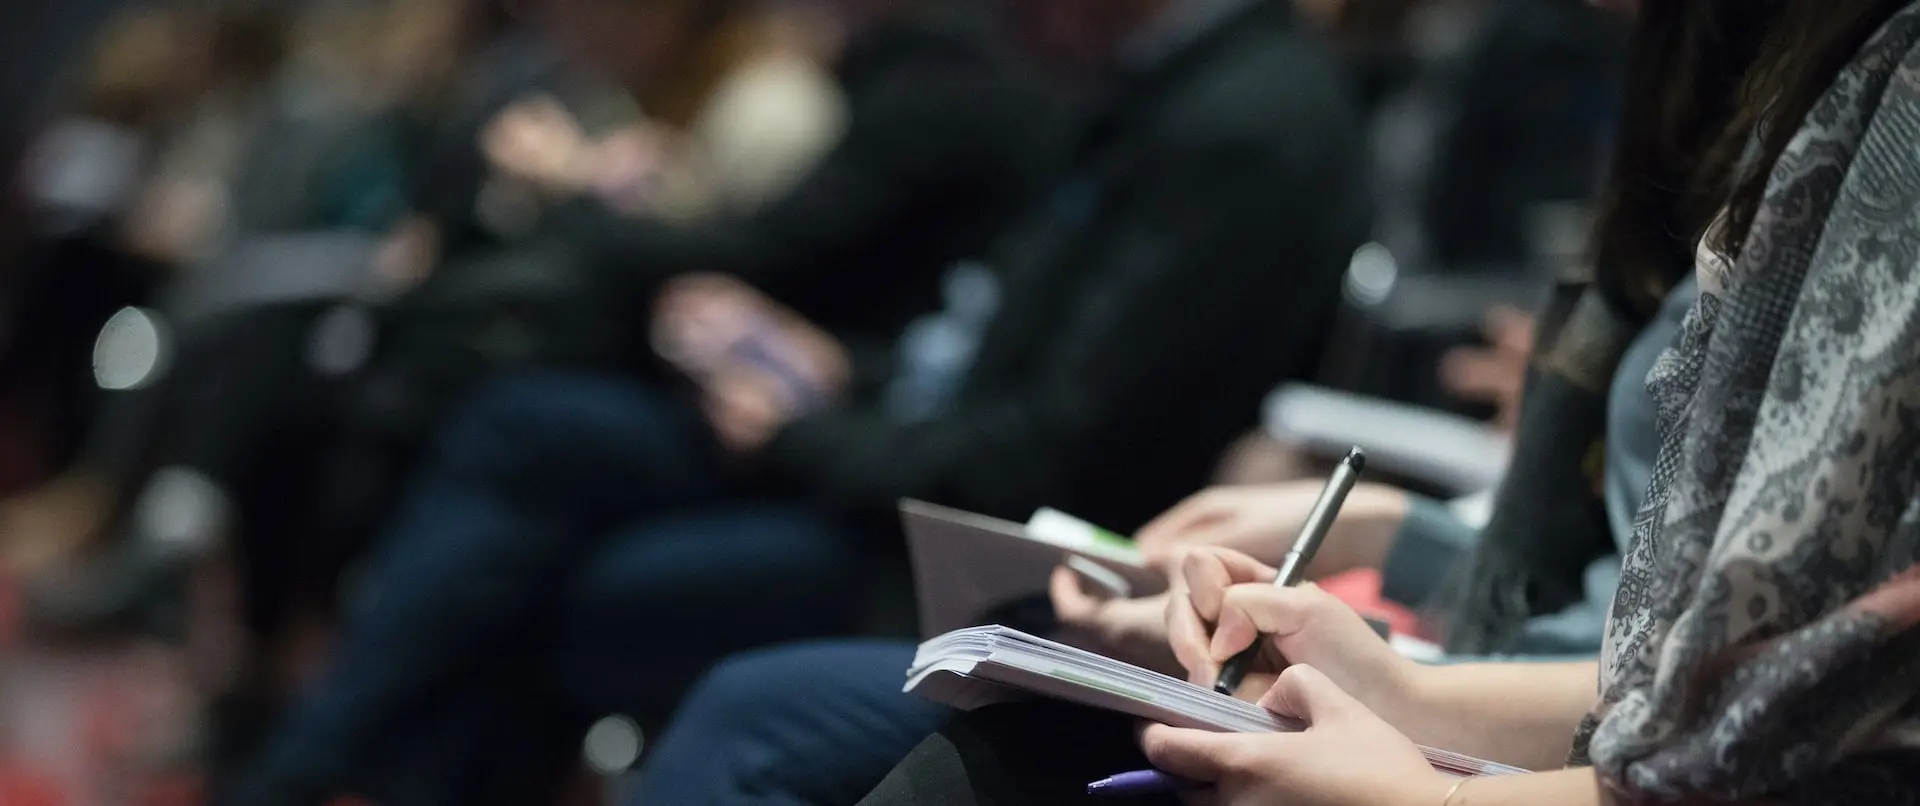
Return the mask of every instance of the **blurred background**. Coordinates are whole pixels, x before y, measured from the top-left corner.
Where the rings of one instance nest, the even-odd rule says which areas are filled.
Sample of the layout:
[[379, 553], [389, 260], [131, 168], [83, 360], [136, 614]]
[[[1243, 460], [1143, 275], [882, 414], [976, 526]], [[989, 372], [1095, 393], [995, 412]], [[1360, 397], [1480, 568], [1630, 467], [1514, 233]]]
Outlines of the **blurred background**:
[[[534, 366], [658, 374], [632, 357], [651, 352], [645, 302], [663, 277], [704, 270], [777, 218], [820, 230], [859, 224], [858, 187], [812, 188], [802, 215], [779, 212], [825, 159], [887, 161], [896, 142], [926, 135], [909, 123], [878, 137], [863, 124], [871, 75], [941, 53], [946, 39], [900, 34], [878, 45], [874, 17], [912, 12], [1004, 56], [1025, 95], [1069, 118], [1106, 90], [1029, 60], [993, 5], [972, 0], [67, 0], [8, 4], [0, 29], [0, 575], [0, 803], [189, 805], [208, 802], [221, 774], [256, 745], [286, 698], [326, 658], [341, 605], [450, 402], [491, 377]], [[1583, 266], [1588, 209], [1614, 122], [1626, 31], [1576, 0], [1296, 0], [1298, 17], [1333, 51], [1363, 115], [1373, 224], [1342, 279], [1339, 307], [1314, 372], [1277, 391], [1218, 470], [1225, 479], [1251, 481], [1306, 475], [1361, 428], [1405, 427], [1405, 455], [1385, 466], [1408, 489], [1450, 495], [1486, 488], [1499, 474], [1531, 339], [1530, 311]], [[659, 714], [590, 714], [555, 802], [609, 803]], [[948, 264], [985, 237], [920, 227], [862, 236], [863, 251], [822, 252], [838, 263]], [[983, 128], [1031, 136], [991, 192], [1021, 199], [1051, 153], [1034, 115], [1010, 113]], [[873, 330], [896, 337], [943, 300], [931, 273], [922, 293], [898, 292]], [[646, 280], [604, 285], [596, 243], [642, 241]], [[797, 296], [857, 297], [862, 280], [836, 276]], [[870, 633], [911, 632], [883, 613], [860, 623]]]

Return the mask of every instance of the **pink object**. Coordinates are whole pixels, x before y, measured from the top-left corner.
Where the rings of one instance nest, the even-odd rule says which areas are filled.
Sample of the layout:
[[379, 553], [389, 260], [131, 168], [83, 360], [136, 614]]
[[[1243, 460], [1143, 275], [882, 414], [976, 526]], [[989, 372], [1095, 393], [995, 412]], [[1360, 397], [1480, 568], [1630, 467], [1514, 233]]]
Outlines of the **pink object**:
[[1319, 586], [1364, 615], [1386, 620], [1395, 635], [1421, 636], [1419, 617], [1413, 610], [1381, 597], [1381, 576], [1377, 570], [1362, 569], [1320, 580]]
[[12, 806], [68, 806], [72, 801], [54, 776], [12, 763], [0, 763], [0, 802]]

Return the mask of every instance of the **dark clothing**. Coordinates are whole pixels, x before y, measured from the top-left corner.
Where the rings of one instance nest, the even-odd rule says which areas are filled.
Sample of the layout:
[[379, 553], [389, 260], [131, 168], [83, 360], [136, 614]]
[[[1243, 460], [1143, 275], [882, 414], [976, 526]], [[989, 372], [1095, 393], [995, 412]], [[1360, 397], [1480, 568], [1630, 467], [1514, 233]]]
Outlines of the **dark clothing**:
[[454, 260], [503, 245], [479, 218], [478, 199], [492, 172], [480, 144], [484, 130], [503, 109], [536, 91], [558, 91], [564, 87], [558, 60], [546, 43], [530, 32], [509, 31], [486, 44], [471, 61], [466, 77], [441, 107], [416, 110], [406, 130], [412, 155], [408, 197], [411, 208], [439, 225], [443, 258]]
[[725, 803], [731, 806], [817, 806], [853, 803], [886, 776], [914, 746], [947, 722], [954, 712], [945, 706], [902, 692], [903, 671], [911, 665], [915, 647], [907, 643], [838, 641], [772, 649], [738, 656], [717, 667], [688, 695], [642, 770], [629, 804]]
[[1031, 804], [1109, 803], [1118, 804], [1177, 804], [1179, 800], [1169, 794], [1119, 799], [1087, 795], [1087, 784], [1121, 772], [1150, 767], [1133, 740], [1138, 721], [1122, 715], [1051, 702], [988, 707], [956, 719], [938, 733], [924, 740], [862, 801], [859, 806], [1027, 806]]
[[1534, 206], [1552, 202], [1577, 202], [1589, 199], [1598, 187], [1609, 135], [1613, 131], [1626, 52], [1627, 27], [1581, 0], [1504, 0], [1494, 4], [1452, 81], [1448, 100], [1453, 120], [1442, 135], [1424, 203], [1423, 222], [1434, 261], [1443, 266], [1519, 263], [1533, 253], [1527, 228]]
[[33, 429], [16, 438], [35, 447], [34, 458], [43, 470], [63, 467], [83, 451], [92, 417], [113, 397], [102, 392], [92, 371], [94, 350], [103, 327], [119, 309], [149, 302], [165, 278], [165, 266], [124, 253], [99, 235], [87, 235], [41, 243], [6, 269], [18, 273], [4, 278], [6, 297], [0, 297], [0, 325], [10, 332], [0, 336], [0, 411], [18, 406]]
[[79, 71], [73, 69], [83, 56], [90, 36], [125, 3], [120, 0], [73, 0], [69, 2], [16, 4], [8, 6], [7, 23], [0, 30], [0, 88], [0, 166], [6, 166], [0, 172], [11, 179], [31, 127], [47, 109], [63, 79]]
[[[452, 419], [372, 567], [363, 607], [354, 608], [345, 639], [326, 676], [290, 716], [262, 758], [260, 792], [235, 793], [235, 804], [273, 792], [272, 802], [316, 802], [348, 783], [378, 795], [394, 786], [421, 793], [419, 802], [510, 802], [499, 798], [442, 799], [466, 789], [454, 766], [396, 769], [386, 781], [369, 767], [389, 756], [428, 751], [461, 738], [439, 732], [470, 721], [458, 712], [539, 692], [541, 680], [504, 666], [511, 660], [544, 672], [544, 659], [556, 656], [569, 694], [585, 679], [599, 705], [627, 710], [646, 697], [668, 697], [690, 683], [709, 660], [753, 645], [836, 630], [849, 620], [854, 559], [839, 529], [800, 506], [764, 498], [743, 499], [723, 481], [715, 448], [691, 406], [640, 383], [586, 376], [544, 374], [505, 379], [482, 390]], [[465, 757], [469, 769], [497, 748], [476, 747]], [[639, 624], [655, 625], [645, 641], [629, 637]], [[625, 660], [603, 647], [633, 650]]]
[[685, 271], [724, 271], [738, 276], [795, 309], [849, 345], [864, 392], [890, 374], [891, 342], [911, 318], [937, 307], [940, 274], [951, 262], [976, 256], [1036, 194], [1056, 167], [1066, 122], [1061, 106], [997, 50], [989, 33], [963, 15], [919, 16], [892, 21], [860, 37], [842, 58], [837, 75], [849, 101], [849, 127], [843, 138], [788, 194], [742, 222], [719, 221], [691, 227], [620, 217], [584, 199], [571, 205], [557, 228], [578, 250], [592, 273], [641, 320], [660, 280]]
[[820, 412], [785, 429], [766, 453], [775, 474], [826, 502], [878, 516], [906, 495], [1021, 519], [1039, 505], [1057, 506], [1119, 529], [1132, 529], [1204, 482], [1221, 448], [1252, 422], [1260, 398], [1277, 382], [1310, 374], [1337, 302], [1337, 285], [1349, 255], [1365, 236], [1370, 218], [1360, 163], [1360, 129], [1331, 59], [1305, 32], [1296, 30], [1284, 3], [1261, 3], [1204, 36], [1150, 74], [1131, 77], [1085, 136], [1068, 180], [1003, 243], [998, 255], [1004, 299], [949, 417], [908, 423], [872, 406]]
[[[871, 513], [889, 510], [896, 495], [915, 495], [1020, 517], [1046, 502], [1128, 529], [1202, 482], [1217, 452], [1242, 428], [1271, 384], [1311, 366], [1346, 257], [1364, 235], [1367, 218], [1357, 162], [1357, 129], [1328, 58], [1292, 27], [1287, 6], [1268, 2], [1194, 44], [1151, 75], [1138, 77], [1086, 138], [1074, 171], [1047, 205], [1005, 242], [1005, 298], [951, 417], [916, 425], [896, 423], [876, 405], [816, 417], [789, 428], [772, 448], [770, 477], [742, 480], [721, 472], [712, 440], [685, 402], [632, 382], [564, 378], [488, 392], [444, 432], [444, 446], [393, 531], [378, 579], [407, 580], [395, 599], [349, 625], [339, 663], [273, 747], [274, 777], [317, 786], [342, 779], [312, 748], [355, 748], [449, 678], [467, 678], [479, 660], [530, 648], [512, 641], [516, 631], [538, 629], [541, 604], [577, 592], [581, 573], [607, 591], [633, 591], [639, 603], [602, 609], [619, 625], [679, 620], [704, 627], [716, 609], [653, 599], [665, 572], [691, 565], [752, 570], [765, 561], [748, 550], [755, 529], [721, 517], [745, 502], [825, 499]], [[618, 556], [650, 546], [650, 528], [690, 514], [715, 513], [684, 562], [619, 562]], [[821, 594], [799, 606], [767, 601], [754, 584], [715, 584], [715, 596], [833, 630], [834, 597]], [[602, 640], [661, 664], [713, 659], [732, 647], [636, 639], [616, 627]], [[790, 583], [839, 579], [788, 559]], [[778, 635], [741, 636], [728, 620], [716, 620], [731, 639], [767, 641]], [[664, 686], [649, 678], [628, 688], [651, 694]]]

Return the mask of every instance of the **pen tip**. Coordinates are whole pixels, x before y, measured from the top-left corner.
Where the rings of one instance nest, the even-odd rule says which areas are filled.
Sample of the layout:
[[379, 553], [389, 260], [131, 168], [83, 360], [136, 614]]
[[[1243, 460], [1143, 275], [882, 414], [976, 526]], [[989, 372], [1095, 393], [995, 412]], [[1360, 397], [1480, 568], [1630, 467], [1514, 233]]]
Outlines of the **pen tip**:
[[1352, 447], [1344, 460], [1351, 465], [1356, 472], [1364, 470], [1366, 463], [1366, 454], [1360, 447]]

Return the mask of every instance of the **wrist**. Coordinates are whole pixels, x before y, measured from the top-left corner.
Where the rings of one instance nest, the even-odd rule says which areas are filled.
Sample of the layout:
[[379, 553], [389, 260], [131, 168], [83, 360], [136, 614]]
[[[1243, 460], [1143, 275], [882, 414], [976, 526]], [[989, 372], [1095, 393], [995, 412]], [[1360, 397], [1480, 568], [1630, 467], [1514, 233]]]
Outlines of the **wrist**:
[[1427, 795], [1422, 795], [1419, 802], [1441, 806], [1455, 806], [1463, 801], [1463, 792], [1473, 777], [1456, 777], [1445, 775], [1439, 775], [1440, 783], [1444, 788], [1437, 799]]
[[1426, 722], [1425, 715], [1432, 710], [1435, 696], [1435, 667], [1415, 662], [1394, 654], [1383, 677], [1384, 681], [1369, 707], [1378, 715], [1403, 733], [1413, 735], [1419, 726]]
[[1407, 806], [1459, 806], [1463, 801], [1461, 791], [1471, 778], [1458, 778], [1432, 770], [1428, 775], [1422, 776], [1414, 781], [1410, 781], [1404, 793], [1395, 800]]

